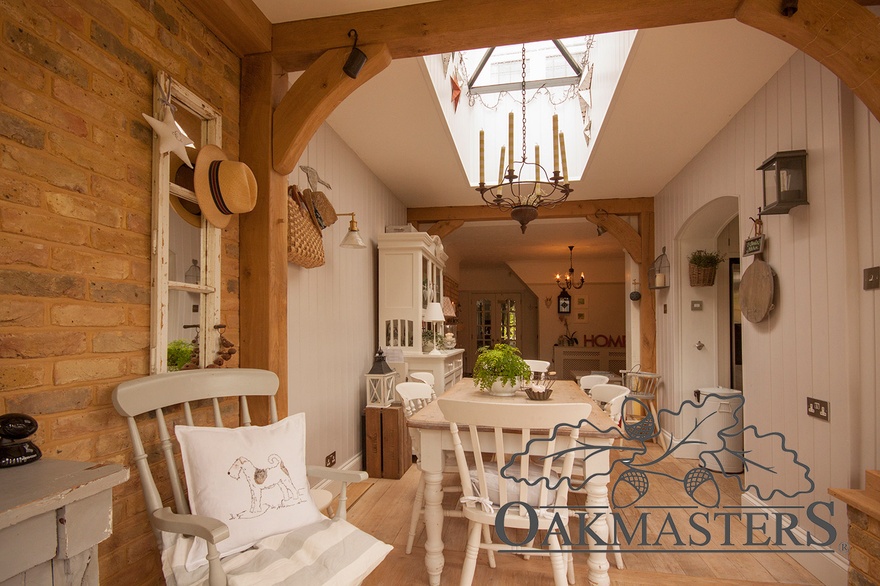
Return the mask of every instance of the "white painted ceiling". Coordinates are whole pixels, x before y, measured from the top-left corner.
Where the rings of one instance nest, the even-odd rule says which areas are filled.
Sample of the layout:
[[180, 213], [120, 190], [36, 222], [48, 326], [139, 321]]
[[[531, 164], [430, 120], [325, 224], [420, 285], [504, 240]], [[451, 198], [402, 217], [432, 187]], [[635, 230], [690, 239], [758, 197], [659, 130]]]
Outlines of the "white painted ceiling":
[[[652, 196], [659, 192], [755, 94], [795, 50], [790, 46], [762, 32], [732, 20], [643, 30], [639, 33], [594, 147], [582, 180], [573, 183], [572, 200]], [[430, 82], [416, 59], [398, 60], [347, 98], [328, 119], [329, 124], [398, 198], [409, 207], [479, 205], [479, 195], [469, 186]], [[524, 236], [515, 222], [467, 224], [444, 239], [447, 247], [459, 255], [463, 264], [484, 264], [519, 258], [567, 263], [568, 244], [576, 245], [575, 254], [622, 254], [619, 246], [611, 236], [597, 237], [595, 227], [583, 220], [539, 220], [532, 222]], [[419, 3], [411, 0], [254, 0], [273, 23]]]

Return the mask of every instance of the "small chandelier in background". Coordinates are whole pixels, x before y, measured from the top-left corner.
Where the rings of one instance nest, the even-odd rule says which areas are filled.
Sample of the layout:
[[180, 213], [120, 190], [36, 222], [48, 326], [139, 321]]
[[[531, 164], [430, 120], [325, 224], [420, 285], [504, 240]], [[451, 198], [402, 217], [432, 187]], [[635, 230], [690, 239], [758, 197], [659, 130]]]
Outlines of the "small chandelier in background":
[[569, 245], [570, 256], [570, 267], [567, 273], [563, 278], [561, 274], [556, 274], [556, 282], [559, 287], [564, 290], [573, 288], [575, 289], [579, 289], [583, 287], [585, 280], [584, 272], [581, 272], [578, 284], [574, 284], [574, 273], [572, 257], [574, 245]]
[[[480, 181], [477, 190], [487, 205], [503, 210], [509, 210], [512, 218], [520, 223], [523, 234], [528, 223], [538, 217], [538, 207], [552, 207], [566, 200], [572, 191], [569, 184], [565, 152], [564, 133], [558, 132], [558, 115], [553, 115], [553, 173], [551, 177], [541, 164], [539, 146], [535, 145], [535, 160], [533, 164], [527, 161], [526, 130], [526, 48], [525, 43], [522, 48], [522, 159], [515, 163], [513, 152], [514, 123], [513, 112], [509, 113], [507, 158], [505, 166], [505, 147], [501, 146], [498, 185], [485, 185], [484, 131], [480, 130], [479, 145]], [[527, 165], [534, 168], [534, 180], [529, 180], [524, 177]], [[561, 150], [562, 174], [559, 168]]]

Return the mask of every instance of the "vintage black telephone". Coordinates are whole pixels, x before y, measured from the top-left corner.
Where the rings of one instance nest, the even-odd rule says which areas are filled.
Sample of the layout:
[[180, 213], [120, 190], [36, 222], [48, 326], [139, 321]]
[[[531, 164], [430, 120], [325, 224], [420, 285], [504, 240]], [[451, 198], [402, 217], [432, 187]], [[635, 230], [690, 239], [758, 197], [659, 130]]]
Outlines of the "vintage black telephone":
[[4, 468], [26, 464], [38, 460], [42, 455], [40, 450], [32, 441], [25, 439], [36, 432], [38, 427], [36, 420], [29, 415], [18, 413], [0, 414], [0, 468]]

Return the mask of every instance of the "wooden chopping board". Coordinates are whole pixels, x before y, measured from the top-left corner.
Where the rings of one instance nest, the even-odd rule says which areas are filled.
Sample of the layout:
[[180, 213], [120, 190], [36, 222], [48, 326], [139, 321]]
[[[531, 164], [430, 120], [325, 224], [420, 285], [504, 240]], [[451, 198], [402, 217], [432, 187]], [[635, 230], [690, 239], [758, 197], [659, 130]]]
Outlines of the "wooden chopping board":
[[756, 323], [763, 321], [774, 307], [773, 301], [774, 293], [774, 273], [770, 265], [761, 259], [756, 258], [743, 274], [741, 278], [740, 289], [740, 304], [743, 315], [749, 322]]

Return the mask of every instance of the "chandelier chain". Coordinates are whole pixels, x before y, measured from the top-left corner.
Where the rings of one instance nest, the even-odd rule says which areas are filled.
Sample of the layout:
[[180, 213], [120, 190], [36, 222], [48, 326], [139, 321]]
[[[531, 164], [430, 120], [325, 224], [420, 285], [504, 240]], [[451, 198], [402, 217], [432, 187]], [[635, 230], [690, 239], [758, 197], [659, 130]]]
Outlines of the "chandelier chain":
[[522, 100], [522, 131], [523, 135], [522, 144], [522, 160], [524, 163], [527, 159], [526, 146], [526, 45], [522, 44], [522, 84], [521, 88]]

